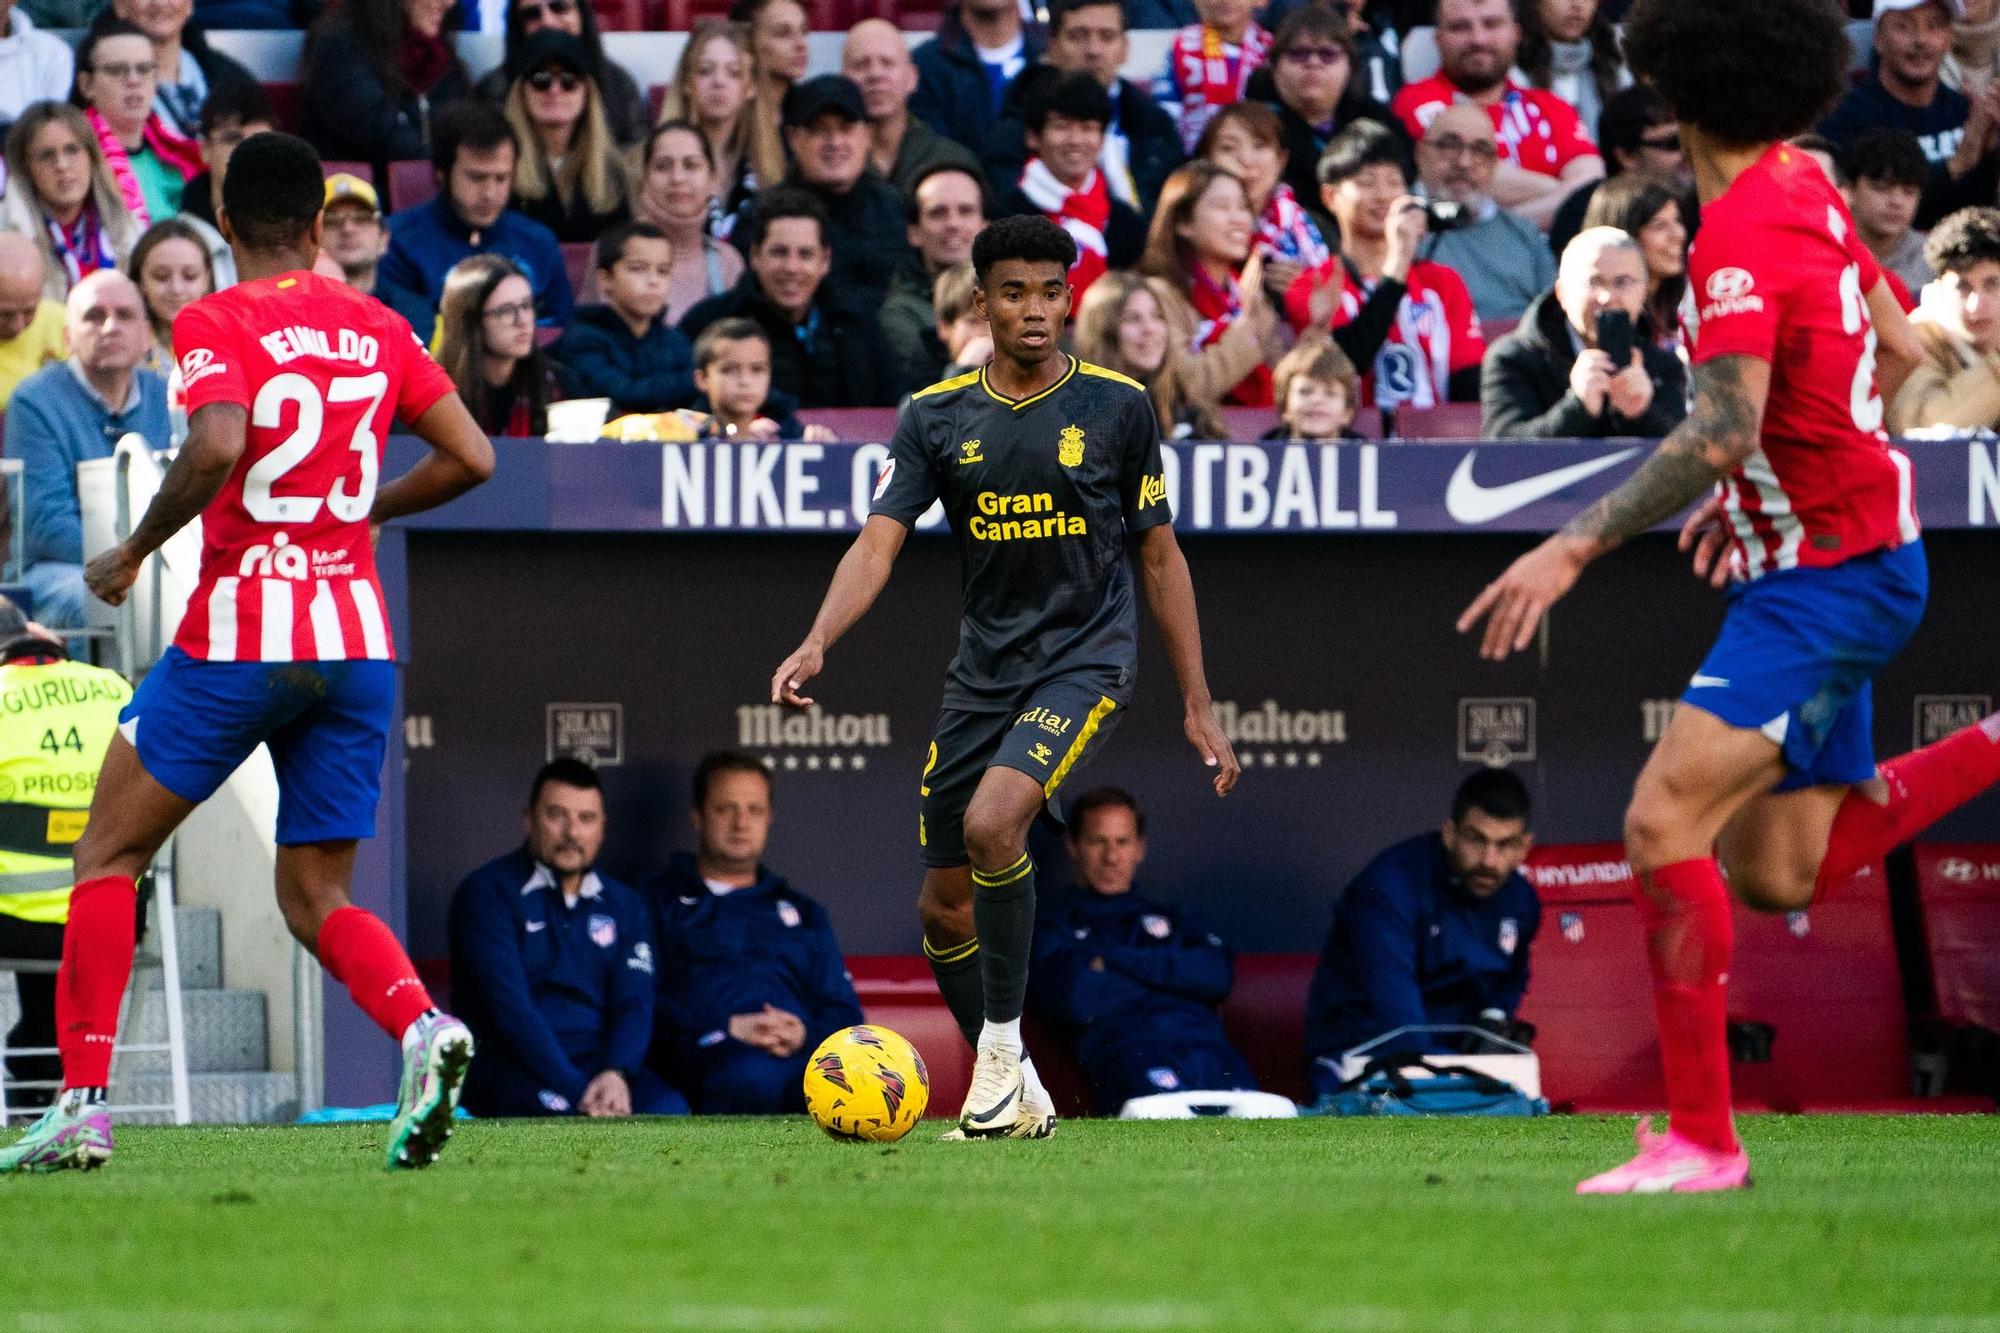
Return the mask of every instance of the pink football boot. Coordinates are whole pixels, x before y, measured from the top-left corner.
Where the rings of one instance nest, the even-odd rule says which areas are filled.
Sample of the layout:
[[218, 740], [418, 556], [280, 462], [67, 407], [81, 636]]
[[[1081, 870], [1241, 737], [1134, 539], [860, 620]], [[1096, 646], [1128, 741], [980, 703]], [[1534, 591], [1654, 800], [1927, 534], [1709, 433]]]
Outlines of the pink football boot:
[[1746, 1188], [1751, 1184], [1747, 1154], [1740, 1147], [1733, 1152], [1722, 1152], [1693, 1143], [1669, 1129], [1664, 1133], [1654, 1132], [1650, 1116], [1639, 1119], [1634, 1135], [1641, 1151], [1631, 1161], [1579, 1183], [1577, 1194], [1638, 1194], [1672, 1192], [1706, 1192]]

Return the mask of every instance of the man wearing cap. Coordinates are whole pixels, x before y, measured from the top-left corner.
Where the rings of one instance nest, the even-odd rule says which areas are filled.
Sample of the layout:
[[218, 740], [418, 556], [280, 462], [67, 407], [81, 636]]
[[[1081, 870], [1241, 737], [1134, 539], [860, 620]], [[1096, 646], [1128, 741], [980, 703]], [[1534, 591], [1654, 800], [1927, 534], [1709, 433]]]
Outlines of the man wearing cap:
[[[0, 598], [0, 959], [59, 962], [73, 881], [71, 848], [84, 828], [97, 774], [132, 689], [118, 673], [71, 661], [61, 642], [5, 598]], [[6, 1038], [9, 1051], [56, 1046], [56, 974], [51, 970], [16, 972], [20, 1017]], [[53, 1055], [10, 1055], [5, 1065], [8, 1081], [58, 1081], [61, 1073], [60, 1057]], [[7, 1100], [14, 1107], [47, 1105], [49, 1089], [10, 1089]]]
[[387, 243], [377, 190], [369, 183], [350, 173], [337, 173], [326, 180], [321, 247], [339, 265], [344, 281], [360, 292], [375, 293], [377, 269]]
[[826, 281], [838, 294], [869, 306], [879, 305], [910, 250], [906, 238], [906, 209], [902, 196], [870, 164], [871, 132], [861, 92], [853, 80], [840, 75], [819, 75], [796, 84], [783, 96], [782, 121], [787, 148], [794, 165], [786, 181], [815, 196], [825, 208], [832, 266]]
[[1959, 0], [1873, 0], [1875, 68], [1853, 86], [1821, 124], [1819, 130], [1843, 148], [1868, 131], [1882, 129], [1906, 130], [1916, 136], [1930, 167], [1914, 226], [1924, 230], [1959, 207], [1993, 202], [2000, 175], [2000, 84], [1989, 84], [1973, 98], [1942, 84], [1940, 72], [1954, 41], [1953, 21], [1961, 15]]

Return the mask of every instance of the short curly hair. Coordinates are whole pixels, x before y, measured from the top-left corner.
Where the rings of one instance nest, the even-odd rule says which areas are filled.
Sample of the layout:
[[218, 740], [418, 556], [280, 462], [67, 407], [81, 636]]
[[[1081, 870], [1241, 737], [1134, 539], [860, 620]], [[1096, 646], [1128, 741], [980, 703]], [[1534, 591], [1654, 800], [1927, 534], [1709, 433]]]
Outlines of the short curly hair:
[[1809, 129], [1846, 89], [1850, 51], [1842, 8], [1831, 0], [1638, 0], [1627, 14], [1622, 42], [1631, 73], [1660, 92], [1679, 120], [1726, 144], [1744, 146], [1774, 142]]
[[1041, 215], [1019, 215], [998, 219], [979, 232], [973, 243], [971, 257], [978, 284], [983, 290], [993, 265], [1009, 260], [1056, 263], [1066, 275], [1078, 256], [1076, 241], [1061, 227]]
[[2000, 262], [2000, 207], [1968, 207], [1947, 216], [1931, 231], [1923, 249], [1924, 262], [1936, 273], [1964, 274], [1981, 261]]

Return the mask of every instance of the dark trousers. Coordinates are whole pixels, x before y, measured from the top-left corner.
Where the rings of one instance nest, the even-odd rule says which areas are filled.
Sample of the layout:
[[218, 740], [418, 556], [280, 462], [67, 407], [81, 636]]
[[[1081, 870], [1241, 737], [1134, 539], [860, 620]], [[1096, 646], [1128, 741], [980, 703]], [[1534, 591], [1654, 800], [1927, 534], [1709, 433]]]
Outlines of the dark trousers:
[[[17, 1048], [56, 1046], [56, 974], [20, 972], [14, 974], [19, 996], [19, 1019], [8, 1034], [6, 1044], [10, 1052]], [[28, 922], [0, 913], [0, 959], [61, 961], [64, 929], [60, 924]], [[9, 1080], [35, 1081], [60, 1080], [62, 1071], [60, 1056], [9, 1056], [5, 1062]], [[52, 1092], [42, 1089], [11, 1090], [7, 1099], [10, 1107], [40, 1108], [52, 1101]]]
[[[476, 1056], [461, 1099], [467, 1111], [478, 1117], [496, 1118], [579, 1114], [579, 1109], [562, 1096], [543, 1086], [540, 1080], [499, 1050], [481, 1050]], [[686, 1115], [690, 1109], [683, 1095], [647, 1069], [632, 1069], [626, 1073], [634, 1113], [644, 1115]], [[577, 1061], [580, 1068], [595, 1068], [596, 1059]]]
[[789, 1057], [780, 1057], [730, 1039], [702, 1053], [696, 1076], [694, 1101], [700, 1114], [763, 1115], [804, 1112], [803, 1076], [811, 1051], [808, 1045]]
[[1163, 1092], [1256, 1090], [1256, 1080], [1238, 1052], [1226, 1042], [1165, 1036], [1139, 1037], [1093, 1050], [1082, 1059], [1097, 1115], [1115, 1115], [1129, 1099]]

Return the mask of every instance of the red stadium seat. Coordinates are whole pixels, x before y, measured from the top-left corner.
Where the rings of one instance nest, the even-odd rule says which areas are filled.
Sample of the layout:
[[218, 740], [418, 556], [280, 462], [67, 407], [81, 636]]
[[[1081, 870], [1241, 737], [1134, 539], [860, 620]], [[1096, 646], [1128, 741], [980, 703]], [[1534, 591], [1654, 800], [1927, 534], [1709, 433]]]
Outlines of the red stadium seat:
[[929, 1116], [956, 1116], [970, 1087], [973, 1054], [943, 1002], [925, 960], [916, 956], [861, 956], [846, 959], [866, 1019], [897, 1032], [915, 1045], [925, 1062], [930, 1081]]
[[1302, 1101], [1308, 1098], [1303, 1055], [1304, 1014], [1312, 973], [1318, 959], [1314, 953], [1238, 955], [1233, 988], [1221, 1011], [1228, 1037], [1255, 1073], [1260, 1088]]
[[284, 131], [296, 133], [302, 125], [303, 94], [300, 85], [295, 82], [271, 82], [262, 84], [262, 89], [271, 108], [277, 128]]
[[661, 117], [665, 101], [670, 85], [662, 83], [655, 83], [647, 86], [648, 118], [648, 125], [657, 124]]
[[592, 7], [597, 17], [600, 31], [645, 31], [647, 14], [645, 0], [591, 0]]
[[393, 212], [427, 203], [436, 196], [438, 188], [435, 169], [429, 160], [403, 160], [387, 163], [389, 206]]
[[323, 176], [330, 178], [338, 174], [347, 174], [352, 175], [372, 185], [375, 183], [372, 165], [366, 162], [322, 159]]
[[1927, 844], [1915, 848], [1919, 896], [1938, 1016], [1949, 1024], [1977, 1026], [2000, 1033], [2000, 844]]
[[870, 442], [887, 444], [894, 434], [898, 411], [888, 408], [852, 408], [848, 409], [814, 409], [798, 413], [803, 423], [829, 426], [839, 440], [846, 442]]
[[571, 291], [578, 305], [594, 302], [595, 297], [595, 279], [592, 261], [592, 245], [588, 243], [562, 243], [560, 247]]
[[1226, 438], [1233, 441], [1255, 441], [1277, 424], [1277, 414], [1272, 408], [1224, 406], [1219, 408], [1218, 415], [1224, 428]]
[[1396, 413], [1398, 432], [1407, 440], [1476, 440], [1481, 438], [1481, 404], [1451, 402], [1428, 408], [1403, 408]]

